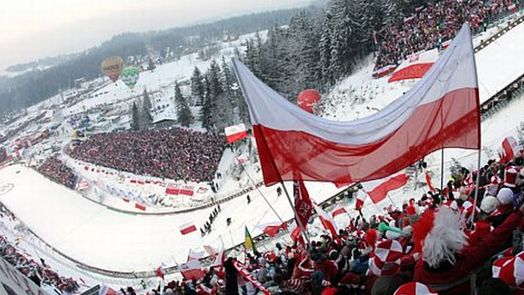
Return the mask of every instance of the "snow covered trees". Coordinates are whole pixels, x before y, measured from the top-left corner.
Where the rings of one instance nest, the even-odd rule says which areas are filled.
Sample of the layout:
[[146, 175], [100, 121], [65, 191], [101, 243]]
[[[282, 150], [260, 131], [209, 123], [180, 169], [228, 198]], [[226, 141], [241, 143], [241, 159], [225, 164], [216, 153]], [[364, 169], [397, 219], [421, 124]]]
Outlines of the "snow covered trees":
[[193, 116], [190, 109], [185, 97], [183, 96], [178, 83], [179, 82], [175, 81], [175, 101], [176, 105], [177, 119], [180, 125], [188, 128], [193, 121]]
[[132, 106], [131, 113], [131, 120], [130, 125], [131, 129], [136, 131], [139, 130], [139, 121], [138, 108], [135, 102], [134, 101]]

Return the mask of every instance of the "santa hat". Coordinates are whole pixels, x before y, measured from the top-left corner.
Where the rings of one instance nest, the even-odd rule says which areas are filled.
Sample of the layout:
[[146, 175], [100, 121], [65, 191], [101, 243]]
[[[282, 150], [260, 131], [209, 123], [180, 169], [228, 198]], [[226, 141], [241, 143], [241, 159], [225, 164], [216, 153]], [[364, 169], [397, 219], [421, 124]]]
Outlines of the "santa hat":
[[438, 293], [437, 293], [430, 288], [423, 284], [418, 282], [412, 282], [404, 284], [397, 289], [393, 295], [438, 295]]
[[505, 170], [504, 175], [504, 186], [509, 187], [515, 187], [516, 185], [517, 176], [518, 172], [514, 167], [509, 167]]
[[500, 189], [497, 195], [497, 198], [501, 205], [513, 204], [513, 192], [511, 189], [507, 188], [503, 188], [501, 189]]
[[524, 280], [524, 252], [519, 252], [516, 256], [510, 257], [503, 257], [498, 259], [493, 262], [492, 270], [493, 278], [497, 278], [501, 280], [505, 283], [511, 286], [522, 287]]
[[483, 198], [481, 204], [480, 203], [480, 208], [484, 213], [489, 214], [495, 210], [500, 204], [500, 203], [497, 198], [489, 195]]
[[396, 240], [389, 240], [378, 243], [373, 253], [373, 257], [369, 261], [369, 270], [374, 274], [378, 276], [385, 275], [392, 275], [396, 273], [400, 268], [401, 259], [403, 255], [403, 249], [401, 244]]
[[422, 252], [422, 258], [430, 267], [437, 268], [442, 262], [447, 261], [451, 263], [455, 263], [455, 253], [458, 253], [468, 244], [466, 235], [461, 227], [460, 214], [445, 206], [441, 206], [436, 210], [427, 210], [413, 226], [413, 238], [415, 242], [415, 251]]

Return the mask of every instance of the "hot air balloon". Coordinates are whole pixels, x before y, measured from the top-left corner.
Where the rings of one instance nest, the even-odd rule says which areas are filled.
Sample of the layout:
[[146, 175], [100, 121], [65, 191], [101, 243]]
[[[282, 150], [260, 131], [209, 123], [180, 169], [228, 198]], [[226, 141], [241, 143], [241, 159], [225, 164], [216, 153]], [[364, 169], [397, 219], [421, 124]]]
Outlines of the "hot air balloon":
[[102, 72], [107, 76], [115, 83], [118, 79], [122, 71], [123, 65], [123, 60], [121, 57], [117, 56], [113, 56], [107, 58], [102, 61], [101, 66]]
[[321, 97], [320, 93], [317, 90], [313, 89], [306, 89], [299, 93], [298, 97], [297, 98], [297, 103], [299, 107], [306, 111], [310, 113], [313, 113], [313, 105], [320, 101]]
[[134, 87], [137, 83], [139, 79], [139, 69], [133, 66], [125, 67], [122, 71], [121, 78], [125, 85], [126, 85], [131, 89], [135, 88]]

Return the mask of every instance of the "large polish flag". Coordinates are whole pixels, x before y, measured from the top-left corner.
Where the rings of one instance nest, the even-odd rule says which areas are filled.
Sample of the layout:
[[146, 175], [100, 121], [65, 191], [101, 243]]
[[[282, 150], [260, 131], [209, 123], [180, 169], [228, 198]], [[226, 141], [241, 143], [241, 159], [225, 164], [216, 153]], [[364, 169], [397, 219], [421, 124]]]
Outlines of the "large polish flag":
[[388, 84], [389, 83], [396, 81], [411, 79], [417, 79], [422, 78], [427, 71], [428, 71], [438, 58], [438, 49], [436, 48], [434, 49], [425, 51], [412, 54], [397, 67], [388, 80]]
[[383, 178], [403, 169], [429, 153], [442, 148], [480, 149], [480, 120], [478, 86], [473, 46], [469, 26], [465, 24], [454, 40], [424, 77], [416, 83], [412, 89], [379, 112], [364, 118], [347, 122], [340, 122], [324, 119], [304, 111], [293, 104], [258, 79], [239, 60], [233, 59], [234, 68], [241, 85], [249, 110], [258, 149], [265, 185], [271, 185], [284, 180], [328, 181], [340, 185]]

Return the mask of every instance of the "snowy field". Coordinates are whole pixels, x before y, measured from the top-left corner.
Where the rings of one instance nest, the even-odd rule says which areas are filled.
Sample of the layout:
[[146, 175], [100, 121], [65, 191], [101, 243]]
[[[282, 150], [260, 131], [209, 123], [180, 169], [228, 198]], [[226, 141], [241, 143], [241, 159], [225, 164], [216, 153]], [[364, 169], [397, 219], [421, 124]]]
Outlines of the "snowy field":
[[[183, 236], [179, 230], [179, 225], [192, 221], [197, 227], [202, 227], [213, 208], [204, 209], [193, 212], [162, 216], [144, 216], [116, 212], [86, 199], [75, 192], [52, 182], [33, 170], [19, 165], [15, 165], [0, 169], [0, 185], [10, 183], [14, 185], [13, 189], [0, 197], [0, 201], [6, 205], [24, 224], [60, 251], [88, 265], [115, 271], [149, 271], [163, 263], [170, 266], [185, 262], [189, 248], [199, 248], [206, 244], [219, 248], [223, 242], [225, 247], [243, 242], [245, 225], [255, 236], [262, 231], [255, 226], [258, 224], [277, 223], [278, 219], [257, 192], [250, 193], [252, 202], [248, 205], [245, 197], [240, 197], [221, 205], [222, 210], [213, 224], [213, 232], [201, 239], [199, 231]], [[276, 186], [267, 188], [262, 186], [261, 190], [283, 219], [287, 220], [292, 217], [292, 211], [285, 196], [276, 197]], [[318, 184], [309, 184], [308, 188], [313, 199], [319, 203], [338, 191], [334, 185]], [[225, 221], [228, 217], [232, 218], [232, 223], [228, 228]], [[288, 190], [293, 190], [289, 184]]]

